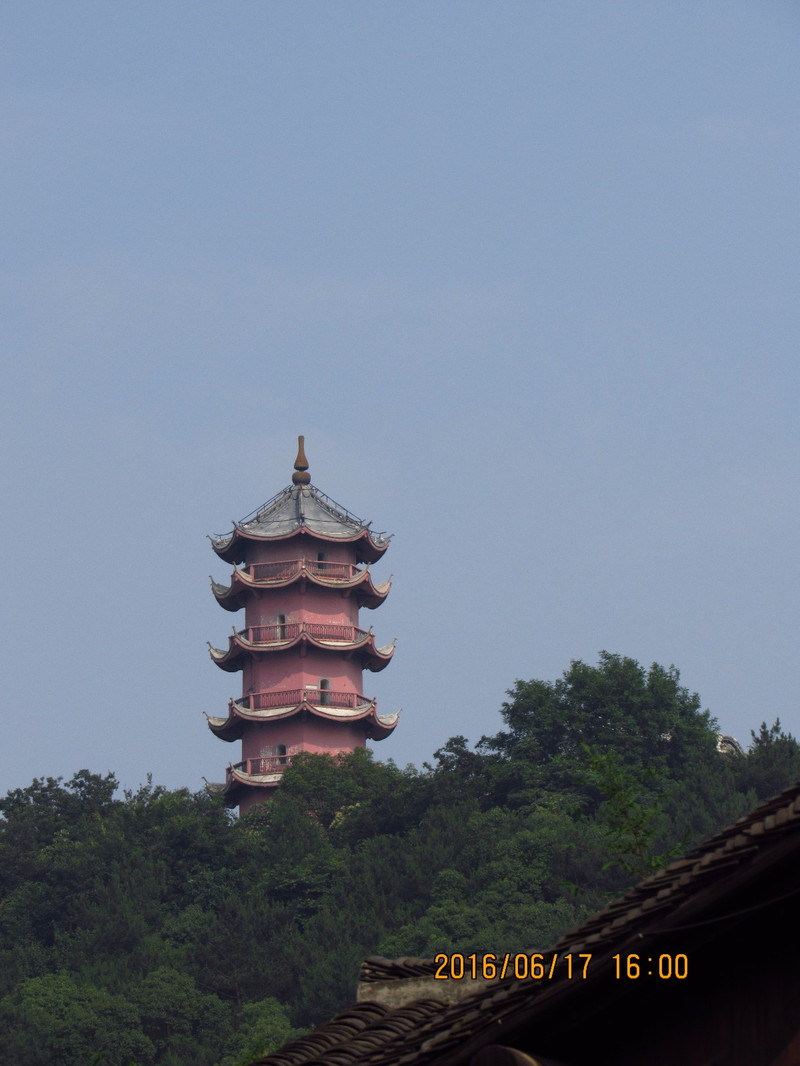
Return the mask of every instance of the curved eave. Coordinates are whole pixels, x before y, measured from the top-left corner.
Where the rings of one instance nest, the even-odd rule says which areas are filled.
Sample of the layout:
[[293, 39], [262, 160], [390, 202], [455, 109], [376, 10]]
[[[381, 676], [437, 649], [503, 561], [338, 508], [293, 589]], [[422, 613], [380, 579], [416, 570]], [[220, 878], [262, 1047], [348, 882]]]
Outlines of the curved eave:
[[394, 643], [380, 648], [375, 647], [373, 634], [367, 632], [360, 641], [348, 642], [321, 639], [304, 632], [291, 639], [260, 644], [251, 642], [239, 633], [231, 635], [228, 648], [224, 650], [215, 648], [209, 644], [209, 651], [212, 659], [220, 668], [229, 672], [240, 670], [242, 657], [249, 654], [276, 653], [290, 650], [303, 643], [322, 650], [337, 652], [348, 658], [357, 656], [361, 659], [363, 668], [375, 673], [383, 670], [392, 659], [394, 652]]
[[228, 672], [235, 672], [241, 669], [241, 661], [242, 654], [241, 649], [234, 645], [231, 639], [228, 649], [221, 649], [215, 648], [209, 644], [209, 652], [213, 662], [222, 669]]
[[352, 592], [359, 605], [372, 610], [384, 602], [391, 588], [391, 579], [376, 586], [373, 582], [369, 570], [364, 570], [350, 579], [337, 579], [323, 578], [303, 568], [284, 579], [272, 581], [259, 581], [254, 579], [245, 571], [234, 569], [231, 578], [231, 584], [226, 586], [211, 579], [212, 591], [220, 606], [230, 611], [237, 611], [245, 605], [250, 590], [285, 588], [304, 579], [316, 586], [344, 592]]
[[232, 742], [241, 739], [244, 732], [244, 722], [233, 716], [223, 718], [206, 715], [208, 727], [216, 736], [225, 741]]
[[383, 603], [391, 590], [391, 577], [386, 581], [377, 585], [373, 583], [370, 576], [368, 574], [368, 580], [363, 582], [360, 587], [355, 591], [360, 605], [368, 609], [375, 609]]
[[231, 784], [225, 790], [227, 796], [235, 791], [237, 785], [253, 786], [258, 787], [273, 787], [279, 784], [282, 777], [283, 771], [275, 773], [260, 775], [249, 774], [232, 766], [230, 771]]
[[386, 716], [381, 716], [374, 712], [370, 725], [370, 728], [367, 733], [367, 737], [376, 741], [386, 739], [394, 730], [398, 723], [401, 710], [399, 710], [393, 714]]
[[373, 700], [352, 709], [337, 709], [304, 702], [292, 706], [259, 711], [245, 710], [233, 701], [230, 705], [230, 712], [227, 719], [206, 715], [209, 728], [217, 737], [228, 742], [233, 742], [242, 738], [248, 722], [260, 723], [284, 720], [303, 713], [325, 720], [353, 722], [362, 721], [366, 724], [365, 734], [367, 738], [379, 741], [389, 736], [395, 730], [401, 711], [387, 716], [378, 715]]
[[384, 669], [389, 663], [394, 655], [395, 645], [393, 643], [380, 648], [375, 648], [373, 644], [369, 658], [365, 655], [363, 659], [363, 663], [364, 667], [372, 672], [378, 672]]
[[248, 721], [262, 722], [286, 719], [306, 711], [313, 716], [334, 721], [355, 721], [367, 718], [374, 714], [375, 705], [374, 701], [366, 701], [353, 708], [335, 708], [304, 700], [298, 703], [286, 706], [253, 711], [242, 707], [234, 700], [230, 705], [231, 716]]
[[211, 584], [212, 592], [220, 606], [229, 611], [238, 611], [245, 605], [248, 593], [242, 582], [236, 580], [236, 576], [240, 571], [234, 571], [234, 576], [230, 585], [224, 585], [211, 578]]
[[333, 544], [354, 544], [356, 548], [356, 558], [358, 562], [373, 563], [380, 559], [389, 546], [387, 538], [376, 538], [366, 527], [355, 533], [346, 533], [339, 536], [320, 533], [303, 524], [287, 532], [272, 534], [248, 530], [237, 523], [231, 533], [225, 536], [209, 537], [213, 549], [219, 557], [230, 563], [240, 563], [244, 561], [248, 543], [279, 543], [291, 540], [300, 536], [307, 536], [318, 542]]

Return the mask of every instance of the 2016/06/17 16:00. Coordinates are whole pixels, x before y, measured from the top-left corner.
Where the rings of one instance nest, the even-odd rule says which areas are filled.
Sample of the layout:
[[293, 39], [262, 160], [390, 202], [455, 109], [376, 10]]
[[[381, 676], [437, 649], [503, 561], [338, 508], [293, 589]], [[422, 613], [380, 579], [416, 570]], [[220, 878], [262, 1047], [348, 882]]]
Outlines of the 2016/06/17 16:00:
[[[433, 977], [438, 980], [489, 980], [511, 978], [517, 979], [550, 980], [557, 976], [568, 979], [587, 979], [592, 953], [546, 955], [538, 953], [472, 954], [455, 953], [447, 954], [435, 955], [436, 970]], [[637, 954], [615, 954], [612, 958], [615, 965], [615, 978], [637, 980], [641, 978], [654, 977], [664, 980], [672, 979], [683, 980], [688, 976], [688, 956], [684, 954], [662, 954], [656, 957], [643, 957]]]

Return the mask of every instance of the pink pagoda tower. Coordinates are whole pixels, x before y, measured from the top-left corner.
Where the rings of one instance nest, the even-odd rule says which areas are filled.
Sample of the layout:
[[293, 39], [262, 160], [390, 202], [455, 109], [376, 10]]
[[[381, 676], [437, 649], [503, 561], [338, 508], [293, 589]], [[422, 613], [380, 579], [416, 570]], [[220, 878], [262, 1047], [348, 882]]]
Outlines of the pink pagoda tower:
[[206, 716], [212, 733], [228, 742], [242, 740], [241, 760], [228, 766], [225, 785], [226, 804], [243, 812], [269, 797], [296, 752], [339, 754], [365, 746], [366, 739], [382, 740], [395, 729], [399, 713], [383, 718], [377, 714], [376, 700], [362, 695], [362, 670], [383, 670], [392, 658], [395, 644], [377, 648], [372, 631], [359, 627], [359, 608], [376, 609], [387, 597], [392, 579], [374, 585], [369, 566], [381, 558], [388, 547], [390, 536], [372, 533], [366, 524], [311, 485], [301, 435], [291, 484], [235, 526], [229, 535], [209, 538], [218, 557], [235, 565], [228, 586], [212, 581], [212, 590], [220, 606], [232, 612], [245, 608], [244, 628], [232, 633], [226, 649], [209, 648], [213, 660], [223, 671], [242, 671], [242, 697], [229, 702], [227, 718]]

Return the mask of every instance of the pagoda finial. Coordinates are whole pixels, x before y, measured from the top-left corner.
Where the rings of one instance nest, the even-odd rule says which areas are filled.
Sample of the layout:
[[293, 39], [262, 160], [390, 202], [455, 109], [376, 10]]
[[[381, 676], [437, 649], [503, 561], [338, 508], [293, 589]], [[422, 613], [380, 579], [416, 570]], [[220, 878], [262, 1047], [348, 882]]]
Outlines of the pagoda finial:
[[308, 472], [309, 465], [304, 450], [304, 436], [298, 435], [298, 451], [294, 466], [294, 472], [292, 475], [292, 482], [296, 485], [304, 485], [310, 483], [310, 475]]

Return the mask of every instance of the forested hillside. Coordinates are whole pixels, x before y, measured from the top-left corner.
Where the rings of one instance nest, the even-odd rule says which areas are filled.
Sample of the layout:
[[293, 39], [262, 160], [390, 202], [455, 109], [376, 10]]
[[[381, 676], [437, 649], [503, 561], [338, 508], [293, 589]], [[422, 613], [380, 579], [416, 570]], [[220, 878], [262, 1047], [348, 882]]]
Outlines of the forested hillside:
[[597, 667], [575, 662], [558, 682], [517, 682], [502, 709], [503, 729], [473, 746], [456, 736], [420, 771], [375, 763], [364, 750], [337, 762], [325, 757], [297, 757], [273, 801], [237, 822], [214, 795], [146, 786], [119, 798], [115, 778], [80, 771], [68, 782], [48, 778], [8, 793], [0, 806], [0, 1059], [24, 1066], [106, 1063], [116, 1066], [237, 1066], [334, 1013], [353, 1000], [359, 962], [368, 954], [429, 956], [440, 950], [501, 951], [547, 947], [556, 937], [651, 870], [800, 777], [800, 747], [778, 724], [754, 731], [748, 754], [718, 750], [717, 726], [672, 670], [603, 653]]

